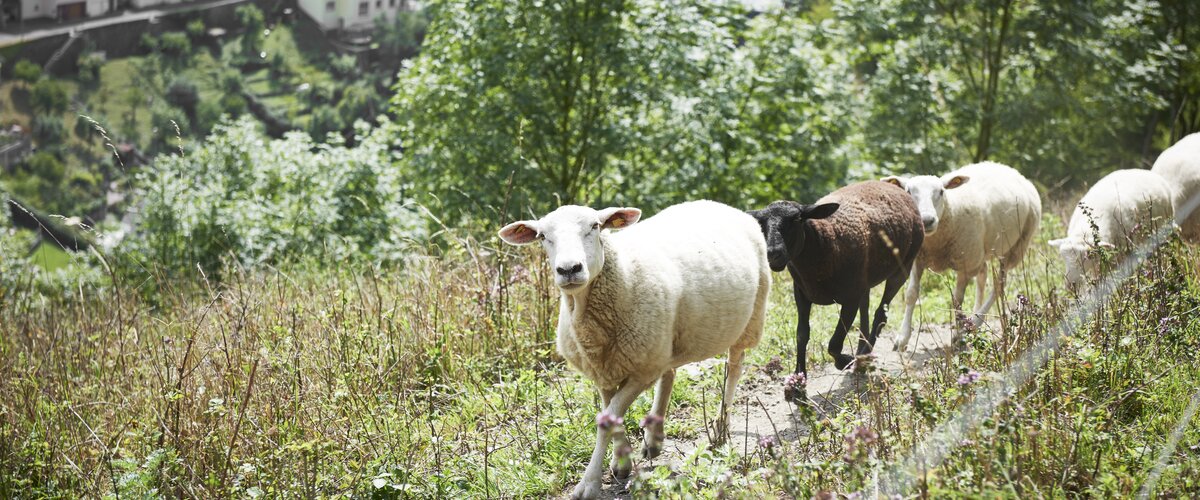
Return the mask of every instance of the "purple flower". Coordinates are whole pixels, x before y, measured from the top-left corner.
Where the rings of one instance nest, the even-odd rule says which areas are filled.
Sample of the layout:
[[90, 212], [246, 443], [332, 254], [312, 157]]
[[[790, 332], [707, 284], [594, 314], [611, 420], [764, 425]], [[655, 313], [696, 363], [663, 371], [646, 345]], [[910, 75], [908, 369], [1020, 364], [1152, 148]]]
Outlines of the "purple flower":
[[1167, 333], [1173, 329], [1179, 326], [1180, 322], [1178, 317], [1174, 316], [1168, 316], [1161, 319], [1158, 326], [1158, 333], [1162, 335]]
[[606, 430], [624, 425], [623, 419], [605, 411], [598, 413], [596, 419], [596, 423], [599, 428]]
[[806, 387], [807, 383], [806, 377], [804, 373], [794, 373], [787, 376], [784, 380], [784, 386], [786, 390], [795, 390], [801, 388]]
[[654, 425], [662, 424], [664, 420], [663, 417], [653, 414], [647, 414], [643, 419], [640, 424], [640, 428], [645, 428]]
[[974, 370], [970, 370], [960, 375], [957, 381], [958, 384], [963, 386], [972, 384], [980, 379], [982, 375], [978, 372]]
[[1017, 298], [1018, 306], [1026, 309], [1031, 306], [1031, 302], [1029, 298], [1023, 294], [1018, 294]]
[[773, 436], [767, 435], [763, 435], [758, 440], [758, 447], [768, 450], [778, 445], [778, 440]]

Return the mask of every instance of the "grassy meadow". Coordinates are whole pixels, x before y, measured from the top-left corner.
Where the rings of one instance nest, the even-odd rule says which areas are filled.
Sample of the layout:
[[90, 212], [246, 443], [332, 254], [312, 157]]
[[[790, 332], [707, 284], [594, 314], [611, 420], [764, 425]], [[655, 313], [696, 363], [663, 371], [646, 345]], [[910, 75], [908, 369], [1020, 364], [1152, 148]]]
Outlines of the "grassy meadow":
[[[589, 382], [567, 368], [553, 350], [558, 297], [540, 249], [497, 248], [498, 242], [463, 239], [457, 249], [389, 268], [351, 266], [319, 272], [303, 264], [247, 271], [231, 266], [220, 283], [155, 277], [52, 299], [18, 288], [0, 293], [0, 497], [248, 497], [497, 498], [563, 496], [579, 478], [593, 445], [598, 396]], [[987, 418], [977, 421], [943, 462], [924, 470], [907, 497], [1126, 497], [1142, 489], [1200, 381], [1196, 311], [1200, 304], [1196, 250], [1173, 240], [1134, 274], [1098, 314], [1051, 355], [1049, 363]], [[1060, 286], [1061, 263], [1046, 241], [1063, 230], [1059, 217], [1048, 214], [1025, 263], [1011, 276], [1002, 314], [994, 308], [987, 327], [967, 335], [965, 349], [940, 352], [922, 371], [866, 374], [858, 389], [823, 407], [800, 407], [773, 419], [802, 421], [801, 439], [708, 445], [723, 376], [719, 367], [680, 371], [666, 423], [667, 447], [689, 439], [700, 446], [678, 463], [636, 461], [629, 494], [670, 498], [850, 497], [864, 493], [874, 475], [895, 463], [971, 400], [976, 388], [996, 383], [1013, 360], [1072, 310], [1072, 295]], [[770, 380], [767, 384], [742, 384], [732, 420], [763, 391], [779, 391], [793, 361], [795, 317], [788, 277], [777, 273], [763, 342], [749, 354], [745, 379]], [[1200, 494], [1200, 427], [1191, 422], [1162, 470], [1154, 495], [1186, 497]], [[918, 324], [947, 324], [952, 275], [926, 274]], [[823, 349], [836, 319], [835, 307], [816, 307], [810, 366], [827, 370], [832, 361]], [[640, 457], [640, 418], [649, 410], [649, 392], [632, 407], [625, 422]], [[904, 306], [896, 299], [884, 337], [894, 335]]]

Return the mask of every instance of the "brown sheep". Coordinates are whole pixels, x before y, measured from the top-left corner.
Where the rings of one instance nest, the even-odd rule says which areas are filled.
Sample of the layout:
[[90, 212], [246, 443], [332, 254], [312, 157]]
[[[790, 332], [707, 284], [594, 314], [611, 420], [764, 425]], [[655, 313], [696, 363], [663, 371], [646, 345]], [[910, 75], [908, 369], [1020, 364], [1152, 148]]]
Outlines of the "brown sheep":
[[[867, 181], [844, 187], [810, 205], [787, 201], [776, 201], [764, 209], [748, 212], [758, 220], [767, 242], [769, 267], [776, 272], [788, 269], [793, 279], [794, 297], [798, 313], [796, 374], [806, 374], [806, 349], [810, 334], [809, 318], [812, 304], [827, 305], [836, 303], [842, 306], [839, 320], [828, 347], [838, 369], [845, 369], [855, 358], [842, 353], [842, 346], [856, 314], [860, 315], [860, 339], [857, 354], [869, 353], [886, 322], [888, 305], [907, 279], [924, 238], [924, 229], [915, 202], [905, 191], [885, 182]], [[869, 292], [872, 287], [887, 280], [882, 299], [868, 331]], [[788, 385], [784, 394], [789, 401], [805, 397], [803, 386]]]

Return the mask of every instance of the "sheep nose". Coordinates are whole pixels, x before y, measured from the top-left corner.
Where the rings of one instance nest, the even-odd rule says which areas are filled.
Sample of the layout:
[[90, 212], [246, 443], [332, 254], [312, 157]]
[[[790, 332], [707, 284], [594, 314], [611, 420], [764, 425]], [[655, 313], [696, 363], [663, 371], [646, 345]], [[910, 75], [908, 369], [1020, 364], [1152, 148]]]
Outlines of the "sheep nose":
[[935, 227], [937, 222], [936, 218], [930, 216], [926, 216], [921, 218], [925, 229], [927, 230]]
[[570, 276], [579, 272], [582, 270], [582, 263], [576, 263], [573, 265], [568, 267], [566, 266], [556, 268], [557, 273], [564, 276]]

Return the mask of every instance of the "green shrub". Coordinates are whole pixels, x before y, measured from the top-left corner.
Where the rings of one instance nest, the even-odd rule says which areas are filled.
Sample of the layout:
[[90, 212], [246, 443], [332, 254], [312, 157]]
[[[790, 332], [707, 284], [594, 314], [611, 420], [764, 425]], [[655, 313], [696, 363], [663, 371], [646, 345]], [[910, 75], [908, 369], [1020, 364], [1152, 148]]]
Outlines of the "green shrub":
[[38, 65], [28, 60], [23, 59], [16, 62], [13, 68], [13, 76], [16, 80], [21, 81], [27, 84], [31, 84], [40, 79], [42, 72], [42, 68]]
[[197, 87], [191, 80], [183, 76], [179, 76], [169, 86], [165, 97], [168, 103], [183, 110], [189, 116], [195, 116], [197, 106], [199, 102], [199, 93]]
[[186, 34], [182, 32], [169, 32], [164, 34], [160, 37], [158, 46], [162, 53], [169, 58], [176, 61], [181, 61], [188, 57], [191, 53], [191, 42]]
[[34, 117], [32, 124], [32, 135], [40, 147], [45, 148], [61, 146], [66, 135], [65, 129], [61, 118], [56, 115], [41, 114]]
[[45, 79], [37, 82], [33, 87], [31, 93], [31, 103], [35, 111], [44, 114], [60, 114], [66, 110], [69, 103], [69, 99], [66, 88], [62, 83], [49, 79]]
[[405, 195], [398, 171], [393, 166], [392, 147], [381, 134], [362, 131], [362, 144], [351, 149], [337, 144], [320, 146], [304, 133], [289, 133], [283, 140], [268, 140], [248, 116], [216, 127], [212, 135], [185, 156], [159, 156], [154, 167], [138, 173], [134, 184], [145, 193], [141, 237], [129, 247], [158, 265], [175, 270], [194, 269], [198, 263], [211, 277], [219, 272], [221, 260], [229, 256], [246, 265], [312, 255], [343, 259], [364, 255], [384, 262], [402, 258], [403, 241], [414, 234], [416, 217], [405, 205]]

